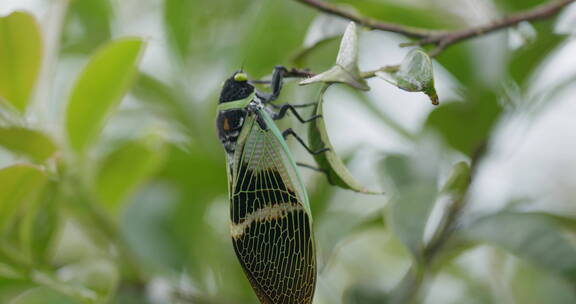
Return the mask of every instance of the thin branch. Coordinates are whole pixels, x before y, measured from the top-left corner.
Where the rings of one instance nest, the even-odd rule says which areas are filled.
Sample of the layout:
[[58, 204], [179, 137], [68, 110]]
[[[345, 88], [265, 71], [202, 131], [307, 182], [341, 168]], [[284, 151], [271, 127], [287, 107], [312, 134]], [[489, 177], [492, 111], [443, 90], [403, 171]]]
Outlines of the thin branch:
[[317, 9], [323, 12], [341, 17], [355, 22], [365, 27], [372, 29], [398, 33], [413, 38], [426, 38], [431, 36], [437, 32], [433, 31], [391, 23], [381, 21], [363, 16], [358, 15], [352, 12], [331, 4], [318, 0], [295, 0], [297, 1]]
[[296, 0], [326, 13], [338, 16], [355, 22], [371, 29], [379, 30], [397, 33], [404, 35], [411, 38], [420, 39], [412, 43], [408, 43], [403, 45], [436, 45], [428, 54], [432, 57], [437, 56], [447, 47], [458, 42], [480, 36], [513, 26], [525, 21], [533, 21], [545, 19], [555, 15], [561, 10], [568, 5], [575, 2], [576, 0], [567, 0], [553, 1], [528, 10], [522, 11], [494, 21], [484, 25], [469, 28], [461, 30], [449, 31], [433, 31], [419, 28], [409, 27], [397, 24], [384, 22], [355, 14], [328, 3], [318, 0]]
[[555, 1], [544, 4], [528, 10], [522, 11], [487, 24], [462, 30], [449, 32], [443, 34], [430, 36], [419, 41], [417, 45], [428, 45], [433, 44], [437, 46], [428, 54], [433, 57], [437, 55], [450, 45], [454, 44], [461, 41], [491, 33], [496, 31], [514, 26], [522, 22], [529, 21], [533, 21], [545, 19], [555, 15], [568, 5], [575, 2], [576, 0], [563, 0], [559, 1]]

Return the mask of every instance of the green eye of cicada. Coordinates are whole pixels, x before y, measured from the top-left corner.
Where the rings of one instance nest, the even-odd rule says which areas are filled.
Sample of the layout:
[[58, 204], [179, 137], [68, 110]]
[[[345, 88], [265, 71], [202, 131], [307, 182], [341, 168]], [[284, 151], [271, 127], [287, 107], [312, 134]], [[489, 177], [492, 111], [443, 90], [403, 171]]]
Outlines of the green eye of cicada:
[[246, 74], [244, 73], [238, 73], [234, 75], [234, 80], [240, 82], [249, 80], [248, 79], [248, 78]]

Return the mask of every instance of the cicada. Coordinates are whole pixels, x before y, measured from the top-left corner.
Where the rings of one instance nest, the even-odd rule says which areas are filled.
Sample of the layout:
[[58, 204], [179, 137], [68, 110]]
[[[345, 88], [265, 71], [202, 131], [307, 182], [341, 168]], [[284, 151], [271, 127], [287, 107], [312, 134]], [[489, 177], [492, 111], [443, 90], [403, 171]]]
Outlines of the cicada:
[[217, 127], [219, 138], [226, 150], [230, 206], [230, 229], [233, 246], [238, 259], [252, 287], [262, 304], [307, 304], [312, 303], [315, 288], [317, 268], [309, 198], [285, 139], [289, 135], [295, 136], [310, 152], [319, 153], [324, 151], [311, 151], [291, 128], [281, 133], [273, 120], [282, 118], [289, 110], [302, 122], [308, 122], [316, 117], [304, 121], [291, 104], [272, 106], [271, 102], [277, 99], [281, 91], [284, 67], [275, 67], [271, 82], [272, 93], [259, 92], [254, 86], [243, 71], [236, 72], [225, 81], [219, 100], [217, 119]]

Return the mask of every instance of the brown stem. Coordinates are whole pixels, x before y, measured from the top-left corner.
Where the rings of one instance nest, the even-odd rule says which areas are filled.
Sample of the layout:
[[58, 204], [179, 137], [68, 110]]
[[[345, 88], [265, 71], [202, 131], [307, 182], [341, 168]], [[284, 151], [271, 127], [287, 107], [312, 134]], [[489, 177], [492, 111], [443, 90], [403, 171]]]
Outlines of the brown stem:
[[355, 22], [370, 29], [380, 30], [402, 34], [408, 37], [417, 38], [424, 38], [429, 37], [437, 32], [428, 30], [405, 26], [397, 24], [384, 22], [374, 19], [358, 15], [349, 11], [342, 9], [337, 6], [318, 0], [295, 0], [297, 1], [315, 8], [323, 12], [341, 17]]
[[342, 17], [348, 19], [371, 29], [380, 30], [402, 34], [408, 37], [420, 39], [411, 45], [436, 45], [428, 54], [433, 57], [438, 55], [447, 47], [458, 42], [491, 33], [503, 29], [514, 26], [525, 21], [533, 21], [545, 19], [557, 14], [561, 9], [570, 4], [575, 2], [576, 0], [564, 0], [554, 1], [523, 11], [504, 17], [486, 24], [461, 30], [447, 31], [432, 31], [424, 29], [404, 26], [398, 24], [388, 23], [351, 13], [336, 6], [319, 0], [296, 0], [326, 13]]

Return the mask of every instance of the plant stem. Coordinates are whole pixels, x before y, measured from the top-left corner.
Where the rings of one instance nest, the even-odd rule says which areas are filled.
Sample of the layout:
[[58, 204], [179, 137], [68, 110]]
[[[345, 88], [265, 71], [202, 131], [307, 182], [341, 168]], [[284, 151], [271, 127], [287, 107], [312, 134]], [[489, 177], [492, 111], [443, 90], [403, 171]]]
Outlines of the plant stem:
[[432, 57], [437, 56], [447, 47], [461, 41], [481, 36], [503, 29], [511, 27], [525, 21], [535, 21], [545, 19], [555, 15], [568, 5], [575, 2], [576, 0], [566, 0], [554, 1], [537, 6], [531, 9], [525, 10], [482, 25], [459, 30], [447, 31], [430, 30], [406, 26], [398, 24], [385, 22], [356, 14], [332, 4], [319, 0], [295, 0], [325, 13], [341, 17], [352, 21], [371, 29], [397, 33], [408, 37], [418, 39], [414, 42], [403, 45], [432, 45], [436, 46], [428, 53]]

